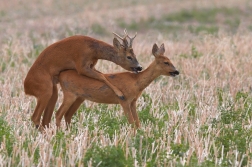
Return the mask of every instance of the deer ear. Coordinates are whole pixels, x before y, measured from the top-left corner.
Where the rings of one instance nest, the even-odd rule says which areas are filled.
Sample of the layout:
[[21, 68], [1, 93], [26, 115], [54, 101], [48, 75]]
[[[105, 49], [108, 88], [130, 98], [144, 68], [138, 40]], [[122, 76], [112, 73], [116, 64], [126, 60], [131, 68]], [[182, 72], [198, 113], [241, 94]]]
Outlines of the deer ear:
[[164, 54], [165, 50], [164, 44], [161, 44], [161, 45], [159, 49], [159, 53]]
[[123, 38], [123, 43], [125, 48], [129, 47], [128, 46], [128, 42], [126, 38], [124, 40]]
[[121, 45], [117, 38], [114, 38], [113, 41], [113, 46], [118, 49], [120, 49]]
[[157, 56], [159, 48], [158, 47], [156, 43], [153, 45], [152, 52], [152, 54], [155, 56]]

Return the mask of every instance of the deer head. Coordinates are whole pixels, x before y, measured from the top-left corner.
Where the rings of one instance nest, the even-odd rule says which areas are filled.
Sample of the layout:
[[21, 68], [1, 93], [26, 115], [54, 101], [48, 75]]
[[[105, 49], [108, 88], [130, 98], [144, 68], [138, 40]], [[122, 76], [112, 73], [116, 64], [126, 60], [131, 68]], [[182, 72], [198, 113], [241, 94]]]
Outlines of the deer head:
[[[133, 41], [137, 34], [137, 32], [134, 37], [130, 37], [127, 33], [126, 28], [124, 31], [124, 37], [122, 37], [119, 35], [115, 33], [112, 33], [116, 36], [113, 40], [113, 44], [116, 49], [118, 53], [118, 59], [117, 64], [121, 66], [125, 69], [137, 73], [142, 70], [142, 68], [139, 64], [134, 53], [132, 46]], [[118, 38], [123, 41], [122, 42], [121, 44], [118, 39], [116, 38]], [[127, 39], [128, 37], [129, 41], [128, 43]]]
[[179, 71], [176, 70], [176, 69], [168, 57], [164, 56], [165, 48], [164, 49], [164, 44], [161, 45], [160, 48], [156, 45], [158, 44], [154, 44], [152, 49], [152, 53], [155, 57], [155, 67], [159, 69], [157, 70], [161, 72], [161, 75], [171, 76], [176, 77], [174, 76], [179, 75]]

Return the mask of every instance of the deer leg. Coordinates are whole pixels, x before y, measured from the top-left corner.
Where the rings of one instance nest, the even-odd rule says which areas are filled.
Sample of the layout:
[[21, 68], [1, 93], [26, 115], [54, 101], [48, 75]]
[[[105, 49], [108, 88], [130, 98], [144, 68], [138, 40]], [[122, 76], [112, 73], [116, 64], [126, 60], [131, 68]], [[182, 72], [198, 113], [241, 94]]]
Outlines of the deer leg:
[[129, 123], [132, 124], [134, 124], [134, 119], [132, 115], [130, 104], [127, 102], [122, 102], [120, 103], [124, 111], [124, 115], [125, 114], [127, 118]]
[[65, 120], [65, 121], [68, 127], [70, 125], [72, 117], [83, 102], [85, 99], [81, 98], [77, 98], [75, 101], [68, 110], [65, 114], [64, 116]]
[[42, 125], [44, 128], [47, 127], [49, 128], [49, 123], [50, 123], [54, 108], [58, 98], [58, 91], [57, 86], [55, 83], [53, 86], [53, 93], [44, 112], [43, 120], [42, 121]]
[[28, 72], [26, 79], [25, 77], [24, 85], [24, 89], [26, 94], [35, 96], [37, 100], [36, 108], [35, 109], [31, 117], [31, 119], [37, 128], [39, 128], [40, 124], [41, 114], [42, 116], [43, 112], [47, 106], [48, 103], [53, 93], [53, 84], [51, 76], [44, 72], [46, 71], [41, 70], [40, 72], [30, 73]]
[[106, 83], [115, 93], [121, 100], [125, 100], [125, 98], [122, 92], [116, 87], [109, 82], [105, 77], [105, 76], [102, 75], [104, 78], [105, 85]]
[[[77, 64], [77, 69], [78, 73], [82, 75], [88, 76], [88, 77], [96, 79], [101, 81], [107, 84], [115, 93], [121, 100], [124, 100], [125, 98], [123, 94], [118, 88], [111, 84], [103, 74], [99, 72], [95, 69], [94, 70], [94, 65], [95, 64], [91, 63], [89, 65], [83, 68], [80, 67], [80, 64]], [[78, 69], [81, 69], [80, 72]]]
[[70, 93], [66, 93], [65, 95], [64, 93], [64, 98], [63, 102], [60, 107], [58, 111], [56, 113], [56, 123], [57, 127], [60, 127], [60, 123], [62, 118], [69, 109], [74, 102], [75, 102], [76, 98], [76, 96], [75, 95]]
[[140, 128], [140, 123], [137, 112], [136, 111], [136, 100], [135, 100], [131, 102], [131, 106], [129, 107], [131, 107], [131, 111], [133, 116], [136, 128]]
[[34, 112], [32, 116], [32, 118], [31, 118], [34, 123], [37, 129], [38, 128], [39, 128], [41, 116], [48, 103], [48, 102], [51, 97], [52, 93], [49, 91], [46, 93], [45, 93], [39, 97], [37, 97], [37, 104]]

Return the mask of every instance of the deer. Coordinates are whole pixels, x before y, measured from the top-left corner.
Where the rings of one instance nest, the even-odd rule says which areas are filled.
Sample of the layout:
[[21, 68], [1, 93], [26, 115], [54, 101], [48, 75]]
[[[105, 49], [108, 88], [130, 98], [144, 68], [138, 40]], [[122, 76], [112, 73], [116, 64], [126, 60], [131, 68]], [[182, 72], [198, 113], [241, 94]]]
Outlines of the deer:
[[[123, 37], [113, 32], [115, 36], [113, 39], [113, 46], [97, 39], [88, 36], [78, 35], [72, 36], [64, 39], [52, 44], [43, 50], [32, 65], [27, 74], [24, 81], [24, 92], [28, 95], [35, 96], [37, 100], [37, 104], [33, 113], [31, 119], [37, 128], [41, 127], [42, 128], [49, 126], [53, 111], [58, 98], [58, 92], [57, 87], [59, 74], [63, 71], [68, 70], [76, 70], [78, 75], [85, 78], [90, 77], [95, 81], [97, 80], [105, 84], [110, 87], [118, 98], [123, 100], [125, 97], [121, 91], [121, 90], [111, 83], [105, 75], [95, 69], [96, 62], [100, 59], [111, 61], [120, 66], [126, 70], [137, 73], [143, 69], [139, 64], [133, 50], [132, 45], [137, 33], [133, 37], [129, 37], [125, 28]], [[40, 121], [43, 113], [44, 113], [42, 121], [42, 127]]]
[[119, 99], [109, 86], [102, 82], [94, 79], [86, 77], [82, 77], [74, 70], [69, 70], [61, 72], [59, 77], [59, 81], [62, 89], [63, 95], [63, 101], [61, 105], [56, 113], [56, 126], [60, 129], [60, 124], [63, 117], [64, 116], [67, 127], [70, 125], [72, 117], [84, 100], [92, 101], [97, 103], [114, 104], [120, 104], [126, 116], [129, 123], [136, 129], [140, 128], [140, 123], [136, 109], [136, 103], [142, 92], [153, 80], [161, 75], [170, 76], [174, 77], [180, 73], [174, 66], [168, 57], [164, 56], [165, 49], [163, 44], [159, 47], [155, 43], [152, 49], [152, 53], [156, 59], [149, 65], [149, 67], [143, 71], [136, 74], [130, 72], [126, 72], [110, 74], [104, 74], [108, 80], [122, 91], [126, 98], [125, 100]]

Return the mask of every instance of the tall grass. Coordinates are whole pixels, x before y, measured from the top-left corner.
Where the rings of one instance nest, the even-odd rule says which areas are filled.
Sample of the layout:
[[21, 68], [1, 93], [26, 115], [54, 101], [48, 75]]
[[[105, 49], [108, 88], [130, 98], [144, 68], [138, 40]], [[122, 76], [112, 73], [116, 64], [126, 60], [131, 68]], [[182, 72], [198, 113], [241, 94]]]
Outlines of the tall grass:
[[[251, 16], [246, 14], [251, 6], [250, 1], [209, 1], [202, 3], [195, 1], [187, 1], [183, 4], [179, 1], [145, 1], [141, 2], [129, 1], [110, 1], [112, 6], [102, 1], [93, 2], [89, 1], [84, 2], [76, 0], [70, 4], [66, 2], [59, 4], [55, 1], [31, 1], [27, 4], [14, 0], [9, 3], [0, 2], [0, 37], [0, 84], [0, 166], [147, 166], [252, 166], [252, 96], [251, 92], [252, 74], [251, 62], [252, 56], [251, 48], [252, 44], [251, 30], [247, 28]], [[137, 109], [141, 123], [141, 127], [135, 134], [128, 123], [119, 105], [110, 105], [98, 104], [86, 101], [79, 109], [73, 119], [71, 127], [67, 130], [63, 120], [62, 130], [56, 131], [54, 115], [52, 121], [51, 128], [42, 134], [36, 130], [30, 119], [36, 105], [35, 97], [25, 96], [23, 89], [23, 81], [30, 67], [40, 52], [51, 43], [70, 35], [79, 34], [88, 35], [112, 43], [113, 36], [109, 33], [115, 31], [119, 33], [123, 30], [118, 20], [122, 18], [125, 27], [133, 23], [144, 23], [145, 27], [141, 28], [137, 27], [138, 35], [134, 44], [134, 51], [145, 69], [153, 61], [151, 50], [153, 43], [164, 43], [166, 48], [166, 54], [181, 73], [177, 78], [165, 77], [159, 77], [146, 89], [138, 101]], [[180, 28], [169, 31], [149, 23], [147, 18], [153, 18], [155, 23], [160, 23], [165, 17], [173, 20], [187, 12], [202, 8], [217, 12], [213, 15], [227, 11], [243, 11], [240, 15], [229, 15], [230, 19], [239, 17], [239, 25], [235, 24], [235, 31], [229, 31], [230, 24], [224, 25], [225, 20], [210, 22], [215, 26], [219, 26], [218, 33], [198, 33]], [[106, 61], [99, 61], [97, 67], [102, 73], [122, 71], [120, 67]], [[62, 101], [62, 94], [60, 90], [56, 110]], [[191, 20], [197, 25], [202, 22], [193, 16]], [[180, 26], [178, 19], [174, 25]], [[176, 9], [171, 8], [170, 5], [176, 5]], [[228, 10], [218, 11], [223, 7]], [[101, 9], [96, 5], [104, 5]], [[197, 10], [192, 13], [197, 15]], [[129, 33], [134, 33], [133, 28]], [[142, 13], [133, 13], [137, 11]]]

